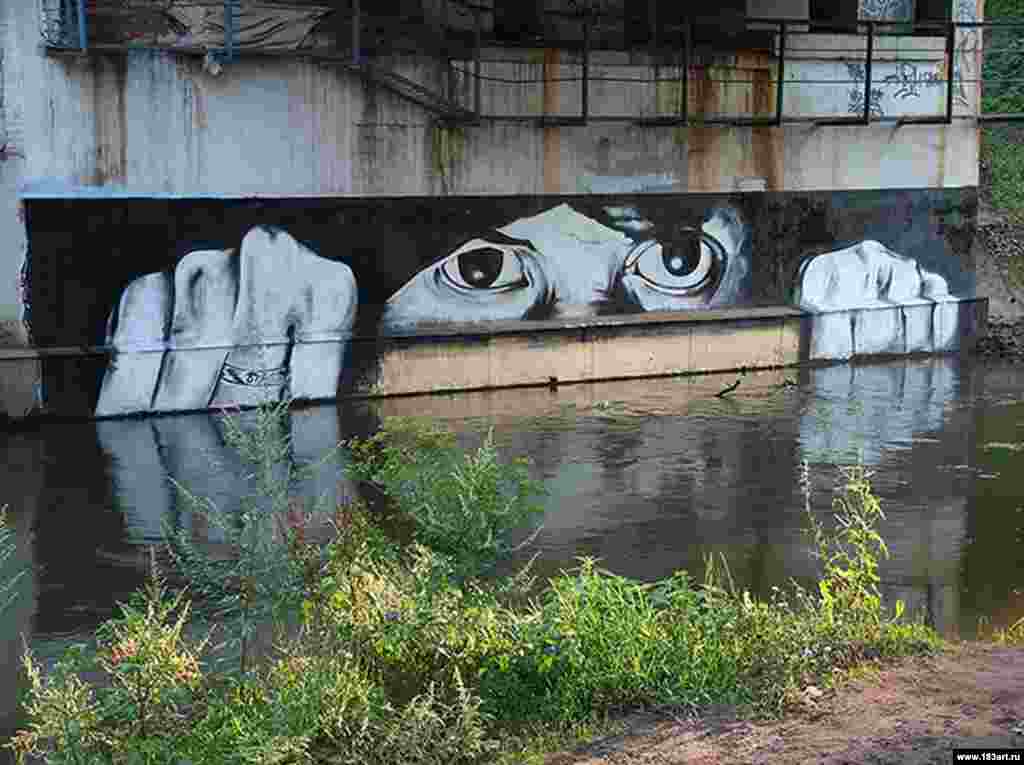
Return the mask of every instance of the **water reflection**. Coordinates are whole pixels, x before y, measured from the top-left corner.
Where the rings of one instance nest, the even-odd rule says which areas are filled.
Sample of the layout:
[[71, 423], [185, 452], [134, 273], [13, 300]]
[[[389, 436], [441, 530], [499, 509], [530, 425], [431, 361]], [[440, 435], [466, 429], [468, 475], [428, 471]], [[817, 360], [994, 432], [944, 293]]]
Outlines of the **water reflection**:
[[[126, 421], [108, 420], [95, 423], [98, 444], [109, 460], [109, 478], [117, 504], [126, 525], [124, 540], [130, 545], [150, 544], [161, 541], [165, 524], [191, 531], [199, 540], [221, 542], [219, 528], [192, 528], [197, 521], [202, 524], [202, 513], [197, 518], [187, 495], [179, 486], [225, 513], [242, 511], [244, 500], [255, 500], [252, 469], [228, 443], [223, 418], [205, 413], [185, 416]], [[329, 453], [335, 452], [342, 437], [334, 408], [298, 410], [289, 416], [290, 460], [294, 469], [313, 468]], [[336, 503], [353, 495], [353, 489], [334, 459], [335, 469], [312, 469], [293, 488], [294, 495]], [[255, 413], [249, 410], [238, 417], [240, 427], [250, 433], [255, 430]]]
[[[549, 488], [543, 530], [528, 555], [540, 548], [540, 574], [573, 566], [578, 555], [592, 555], [618, 573], [650, 580], [684, 567], [700, 576], [705, 554], [725, 553], [736, 581], [764, 595], [771, 586], [814, 575], [804, 535], [804, 502], [795, 480], [803, 459], [813, 464], [813, 510], [826, 516], [836, 467], [858, 453], [875, 472], [874, 483], [888, 514], [883, 530], [892, 556], [881, 569], [886, 595], [901, 598], [947, 632], [972, 633], [980, 616], [1005, 625], [1024, 614], [1021, 542], [1024, 450], [990, 445], [1024, 443], [1024, 369], [974, 366], [947, 357], [803, 370], [792, 385], [781, 372], [748, 374], [729, 398], [714, 395], [737, 379], [726, 375], [423, 397], [305, 409], [291, 415], [292, 463], [309, 466], [348, 435], [368, 432], [383, 416], [430, 416], [451, 424], [467, 447], [478, 443], [490, 427], [504, 452], [530, 455]], [[2, 621], [0, 689], [14, 688], [21, 633], [38, 640], [90, 630], [142, 581], [145, 545], [160, 541], [168, 518], [200, 540], [217, 542], [217, 532], [198, 521], [170, 479], [175, 479], [224, 509], [238, 508], [251, 487], [217, 417], [200, 415], [43, 426], [34, 432], [0, 435], [0, 479], [26, 559], [36, 565], [24, 598]], [[295, 487], [295, 492], [337, 501], [355, 493], [336, 465]], [[0, 692], [0, 715], [13, 719], [13, 693]]]
[[957, 370], [947, 358], [934, 358], [907, 364], [873, 365], [842, 365], [811, 369], [807, 374], [809, 387], [814, 393], [816, 405], [801, 414], [800, 437], [804, 458], [815, 462], [856, 461], [858, 455], [865, 465], [877, 465], [891, 449], [909, 448], [917, 435], [941, 428], [945, 411], [956, 399]]

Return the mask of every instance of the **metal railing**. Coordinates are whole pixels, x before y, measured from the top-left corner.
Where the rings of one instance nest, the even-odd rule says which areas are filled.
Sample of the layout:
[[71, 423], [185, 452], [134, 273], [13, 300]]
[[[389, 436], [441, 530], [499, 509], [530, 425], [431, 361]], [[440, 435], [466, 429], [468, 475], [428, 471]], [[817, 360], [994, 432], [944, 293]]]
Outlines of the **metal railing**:
[[[768, 29], [771, 40], [765, 49], [728, 48], [719, 41], [712, 45], [695, 43], [692, 24], [664, 28], [652, 44], [635, 50], [649, 54], [651, 76], [609, 76], [594, 72], [593, 55], [599, 52], [590, 45], [592, 19], [583, 18], [582, 42], [559, 40], [558, 47], [578, 56], [569, 67], [579, 71], [568, 75], [547, 67], [541, 76], [512, 78], [495, 73], [495, 60], [482, 62], [483, 52], [510, 48], [475, 36], [471, 70], [465, 61], [449, 62], [456, 75], [471, 83], [472, 103], [460, 102], [479, 121], [535, 121], [547, 125], [613, 121], [684, 126], [725, 124], [732, 125], [777, 126], [787, 123], [810, 122], [821, 125], [867, 125], [878, 122], [909, 124], [949, 124], [955, 119], [975, 119], [985, 122], [1024, 120], [1024, 86], [1014, 91], [1019, 107], [1010, 99], [992, 97], [991, 92], [1024, 83], [1024, 77], [994, 76], [987, 67], [988, 57], [1003, 56], [1000, 70], [1024, 72], [1024, 43], [1012, 31], [1024, 31], [1024, 22], [937, 22], [912, 24], [870, 20], [857, 22], [855, 32], [816, 31], [806, 19], [747, 19], [748, 28]], [[598, 83], [654, 86], [667, 82], [676, 85], [678, 109], [671, 114], [657, 109], [645, 114], [607, 114], [593, 109], [593, 87]], [[577, 84], [579, 108], [573, 114], [564, 110], [523, 113], [487, 111], [482, 92], [484, 86], [562, 88], [566, 83]], [[774, 109], [737, 114], [714, 113], [693, 103], [694, 89], [711, 84], [722, 90], [730, 88], [768, 89]], [[845, 87], [851, 99], [842, 115], [816, 115], [786, 105], [790, 94], [823, 85], [835, 90]], [[770, 76], [752, 79], [708, 76], [708, 61], [752, 53], [763, 53]], [[919, 96], [922, 89], [935, 90], [941, 88], [942, 103], [925, 114], [881, 107], [889, 89], [899, 97]], [[789, 64], [823, 64], [829, 61], [846, 66], [850, 77], [789, 77]], [[988, 44], [986, 38], [994, 30], [1004, 33], [1001, 46]], [[991, 104], [1015, 105], [1012, 110], [993, 111]], [[886, 37], [904, 44], [878, 48]], [[664, 67], [677, 71], [675, 77], [658, 76]], [[814, 48], [813, 42], [827, 39], [834, 44]], [[529, 47], [555, 46], [548, 41], [534, 43]], [[745, 68], [734, 61], [731, 68], [737, 72]], [[793, 45], [801, 37], [812, 45]], [[712, 67], [720, 72], [731, 67], [719, 64]], [[456, 88], [450, 88], [449, 98], [454, 99]], [[879, 69], [898, 70], [886, 74]]]
[[[1024, 73], [1024, 39], [1024, 20], [1001, 22], [962, 21], [913, 23], [872, 20], [859, 21], [840, 31], [821, 31], [808, 19], [743, 18], [741, 40], [732, 46], [728, 32], [711, 41], [701, 38], [711, 21], [698, 18], [675, 24], [652, 24], [647, 43], [626, 46], [625, 13], [597, 12], [590, 1], [577, 10], [547, 11], [558, 19], [564, 39], [535, 39], [516, 44], [494, 37], [494, 8], [469, 0], [447, 0], [464, 11], [462, 40], [451, 28], [440, 48], [448, 50], [447, 88], [434, 87], [394, 73], [364, 54], [361, 31], [367, 10], [362, 0], [353, 0], [350, 49], [278, 52], [270, 54], [307, 57], [342, 64], [451, 122], [467, 124], [485, 121], [533, 121], [545, 125], [617, 121], [653, 125], [730, 125], [777, 126], [787, 123], [866, 125], [878, 122], [949, 124], [955, 119], [976, 119], [983, 122], [1024, 121]], [[43, 0], [59, 10], [59, 21], [43, 25], [48, 47], [74, 51], [124, 49], [140, 46], [89, 43], [86, 0]], [[209, 52], [223, 61], [263, 52], [241, 49], [234, 37], [236, 0], [224, 0], [224, 49]], [[559, 51], [552, 61], [525, 67], [534, 74], [509, 76], [524, 63], [514, 57], [521, 48]], [[611, 91], [616, 84], [653, 93], [653, 105]], [[537, 99], [531, 89], [539, 87], [543, 107], [515, 110], [508, 105]], [[634, 60], [627, 64], [609, 63], [609, 58], [627, 52]], [[627, 105], [617, 113], [607, 106], [618, 99]], [[754, 68], [743, 61], [753, 55], [759, 62]], [[747, 100], [748, 108], [725, 108]]]

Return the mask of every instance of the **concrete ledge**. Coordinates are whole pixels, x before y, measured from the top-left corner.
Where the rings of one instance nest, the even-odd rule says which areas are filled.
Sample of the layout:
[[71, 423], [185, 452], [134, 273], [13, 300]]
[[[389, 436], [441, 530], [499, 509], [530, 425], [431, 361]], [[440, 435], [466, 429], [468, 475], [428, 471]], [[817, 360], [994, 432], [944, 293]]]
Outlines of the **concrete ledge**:
[[970, 349], [983, 334], [987, 325], [987, 298], [939, 300], [808, 314], [810, 324], [808, 353], [803, 358], [810, 360], [838, 360], [877, 355], [903, 355], [913, 353], [937, 353]]
[[489, 323], [431, 329], [412, 335], [378, 338], [376, 372], [356, 387], [356, 395], [382, 396], [551, 384], [556, 383], [639, 378], [783, 366], [800, 362], [811, 315], [787, 306], [706, 311], [685, 314], [670, 312], [592, 318], [568, 321]]
[[[667, 312], [541, 321], [488, 322], [420, 328], [415, 333], [353, 338], [350, 359], [358, 359], [356, 381], [339, 391], [339, 397], [374, 397], [548, 385], [575, 382], [630, 379], [771, 368], [878, 355], [890, 356], [968, 350], [984, 334], [987, 321], [987, 299], [964, 299], [813, 313], [789, 307], [750, 307], [685, 313]], [[98, 387], [110, 348], [0, 348], [0, 403], [12, 417], [21, 417], [38, 403], [36, 394], [46, 362], [47, 415], [89, 417], [94, 410], [92, 379]], [[162, 349], [139, 350], [158, 363]], [[205, 346], [196, 352], [216, 350]]]

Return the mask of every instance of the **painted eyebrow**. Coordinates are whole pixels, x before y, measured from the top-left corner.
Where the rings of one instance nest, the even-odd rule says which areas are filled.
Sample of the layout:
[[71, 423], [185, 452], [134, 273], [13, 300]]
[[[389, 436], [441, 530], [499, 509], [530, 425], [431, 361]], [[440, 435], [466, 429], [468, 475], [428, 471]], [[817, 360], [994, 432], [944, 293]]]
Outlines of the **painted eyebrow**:
[[450, 252], [435, 259], [428, 268], [436, 266], [448, 259], [455, 252], [474, 240], [479, 240], [485, 244], [524, 247], [537, 252], [537, 249], [530, 240], [523, 239], [512, 237], [495, 229], [487, 229], [483, 233], [471, 236], [465, 239]]
[[528, 240], [512, 237], [496, 229], [488, 229], [485, 233], [467, 240], [467, 243], [475, 238], [483, 240], [489, 243], [511, 246], [527, 247], [531, 249], [536, 249], [532, 242]]

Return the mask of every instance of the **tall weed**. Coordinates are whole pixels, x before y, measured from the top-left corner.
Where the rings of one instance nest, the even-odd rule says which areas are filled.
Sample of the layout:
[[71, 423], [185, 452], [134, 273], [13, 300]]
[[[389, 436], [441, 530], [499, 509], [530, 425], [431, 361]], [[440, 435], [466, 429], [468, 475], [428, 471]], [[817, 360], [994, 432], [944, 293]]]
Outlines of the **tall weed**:
[[350, 471], [355, 477], [375, 484], [391, 501], [396, 509], [412, 522], [416, 541], [452, 559], [460, 576], [476, 575], [490, 570], [497, 561], [516, 550], [506, 542], [509, 533], [534, 521], [543, 511], [537, 501], [544, 493], [543, 485], [529, 477], [529, 460], [520, 458], [504, 464], [499, 460], [491, 431], [477, 450], [467, 453], [458, 448], [450, 431], [414, 419], [392, 418], [386, 421], [378, 433], [367, 439], [352, 439], [347, 443], [354, 459]]

